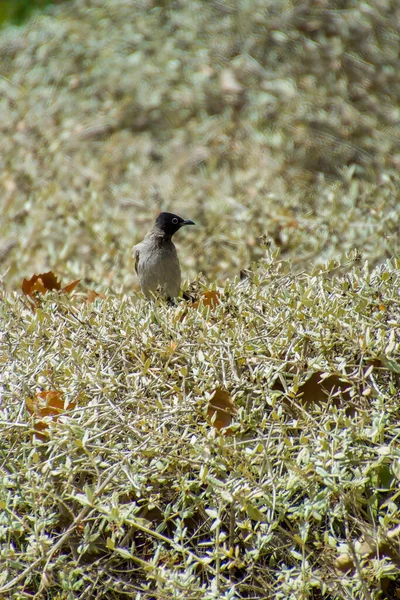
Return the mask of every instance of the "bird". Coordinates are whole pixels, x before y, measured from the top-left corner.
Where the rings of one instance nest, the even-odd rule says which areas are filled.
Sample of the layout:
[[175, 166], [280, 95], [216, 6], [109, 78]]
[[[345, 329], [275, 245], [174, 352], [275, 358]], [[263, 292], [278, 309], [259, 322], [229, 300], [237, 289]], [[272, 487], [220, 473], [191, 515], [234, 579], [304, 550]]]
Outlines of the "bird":
[[179, 261], [175, 245], [172, 241], [172, 236], [182, 227], [188, 225], [196, 225], [193, 221], [182, 218], [175, 214], [167, 212], [161, 212], [143, 240], [134, 247], [135, 268], [142, 291], [147, 298], [151, 298], [158, 290], [170, 301], [180, 293], [181, 285], [181, 273]]

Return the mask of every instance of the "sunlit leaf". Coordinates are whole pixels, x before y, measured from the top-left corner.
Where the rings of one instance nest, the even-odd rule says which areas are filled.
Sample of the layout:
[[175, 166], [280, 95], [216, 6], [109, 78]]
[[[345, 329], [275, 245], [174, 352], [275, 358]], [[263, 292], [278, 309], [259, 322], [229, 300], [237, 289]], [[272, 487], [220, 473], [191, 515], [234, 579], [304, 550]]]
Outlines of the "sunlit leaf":
[[245, 509], [247, 514], [248, 514], [249, 518], [258, 522], [267, 522], [267, 520], [266, 515], [262, 512], [255, 506], [251, 503], [247, 501], [245, 505]]

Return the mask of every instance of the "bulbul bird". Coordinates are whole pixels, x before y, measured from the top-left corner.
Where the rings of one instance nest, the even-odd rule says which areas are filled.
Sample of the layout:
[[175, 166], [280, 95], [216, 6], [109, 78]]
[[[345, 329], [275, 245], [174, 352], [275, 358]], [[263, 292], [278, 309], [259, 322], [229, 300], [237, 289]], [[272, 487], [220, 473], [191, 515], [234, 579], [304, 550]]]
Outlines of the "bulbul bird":
[[147, 233], [143, 241], [136, 245], [134, 250], [135, 266], [141, 288], [145, 296], [149, 298], [160, 289], [162, 294], [171, 299], [179, 295], [181, 286], [181, 271], [175, 245], [172, 241], [172, 236], [182, 227], [186, 225], [195, 225], [193, 221], [184, 219], [172, 213], [162, 212], [158, 216], [152, 228]]

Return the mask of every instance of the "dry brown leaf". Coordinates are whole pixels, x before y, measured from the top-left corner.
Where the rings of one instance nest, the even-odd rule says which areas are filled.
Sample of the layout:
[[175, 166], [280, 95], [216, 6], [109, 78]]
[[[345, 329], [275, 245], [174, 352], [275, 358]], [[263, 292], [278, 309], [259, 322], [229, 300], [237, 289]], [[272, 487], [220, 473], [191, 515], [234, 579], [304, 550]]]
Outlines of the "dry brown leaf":
[[291, 219], [285, 223], [286, 227], [290, 228], [298, 229], [299, 227], [299, 223], [297, 219]]
[[[56, 422], [60, 416], [66, 411], [62, 391], [43, 391], [38, 393], [32, 398], [28, 397], [26, 400], [26, 407], [28, 412], [34, 417], [35, 425], [35, 429], [38, 431], [43, 431], [47, 429], [50, 423], [41, 420], [45, 417], [51, 417], [51, 421]], [[74, 401], [68, 404], [68, 410], [75, 408], [76, 404]], [[41, 439], [44, 439], [44, 435], [38, 434]]]
[[48, 291], [55, 291], [71, 293], [81, 280], [74, 281], [61, 288], [61, 283], [52, 271], [40, 274], [34, 274], [29, 280], [24, 279], [22, 283], [22, 291], [30, 300], [32, 308], [39, 303], [39, 295], [44, 294]]
[[78, 279], [63, 287], [61, 291], [68, 293], [71, 293], [79, 283], [80, 283], [81, 279]]
[[22, 290], [25, 295], [33, 297], [35, 292], [44, 293], [50, 290], [61, 290], [61, 285], [57, 278], [52, 271], [37, 275], [35, 274], [28, 280], [24, 279], [22, 283]]
[[220, 302], [220, 297], [219, 293], [213, 290], [209, 290], [201, 293], [199, 300], [193, 301], [192, 298], [197, 297], [187, 292], [184, 292], [183, 297], [187, 300], [192, 300], [191, 304], [186, 304], [183, 310], [177, 316], [177, 321], [183, 322], [186, 317], [188, 313], [188, 308], [197, 309], [200, 305], [201, 302], [203, 306], [208, 306], [213, 310]]
[[[234, 404], [228, 391], [224, 390], [221, 388], [217, 388], [209, 401], [207, 412], [207, 417], [210, 423], [219, 430], [228, 427], [232, 422], [233, 416], [237, 414], [238, 410]], [[214, 421], [212, 422], [214, 415], [216, 415]]]
[[343, 381], [336, 375], [334, 374], [324, 378], [322, 372], [315, 372], [299, 389], [298, 393], [302, 395], [301, 404], [306, 405], [323, 402], [331, 396], [340, 392], [340, 396], [331, 399], [334, 405], [339, 406], [341, 402], [340, 397], [348, 401], [352, 400], [349, 391], [352, 385], [347, 382]]
[[[389, 557], [398, 567], [400, 564], [400, 560], [398, 552], [398, 547], [400, 535], [400, 524], [388, 531], [381, 537], [377, 539], [375, 535], [365, 534], [365, 539], [354, 541], [354, 548], [358, 556], [364, 559], [373, 559], [377, 556], [383, 557], [384, 556]], [[337, 557], [335, 564], [335, 569], [340, 572], [346, 572], [354, 568], [354, 558], [351, 553], [344, 553]]]
[[85, 302], [89, 304], [93, 303], [97, 298], [105, 299], [106, 297], [103, 293], [99, 293], [93, 290], [89, 289], [87, 293], [87, 298], [86, 296]]
[[204, 306], [208, 306], [213, 309], [220, 303], [219, 298], [219, 293], [213, 290], [209, 290], [207, 291], [202, 293], [202, 294], [199, 300], [195, 302], [190, 306], [193, 308], [198, 308], [201, 302]]
[[[351, 384], [341, 379], [338, 375], [334, 374], [327, 376], [321, 371], [316, 371], [299, 387], [296, 394], [292, 393], [292, 397], [303, 406], [308, 406], [316, 404], [320, 405], [328, 400], [335, 406], [340, 406], [344, 403], [346, 407], [346, 414], [352, 414], [354, 410], [350, 393]], [[272, 389], [276, 390], [285, 391], [281, 381], [278, 378], [274, 383]], [[289, 372], [297, 373], [299, 370], [290, 368]]]

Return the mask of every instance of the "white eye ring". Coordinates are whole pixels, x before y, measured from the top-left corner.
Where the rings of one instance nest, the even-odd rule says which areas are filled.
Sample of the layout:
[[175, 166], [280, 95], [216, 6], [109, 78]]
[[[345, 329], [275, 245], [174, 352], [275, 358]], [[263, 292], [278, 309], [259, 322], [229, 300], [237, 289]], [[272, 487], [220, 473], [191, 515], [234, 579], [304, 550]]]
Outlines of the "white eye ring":
[[178, 219], [174, 217], [172, 220], [173, 225], [174, 224], [178, 224]]

